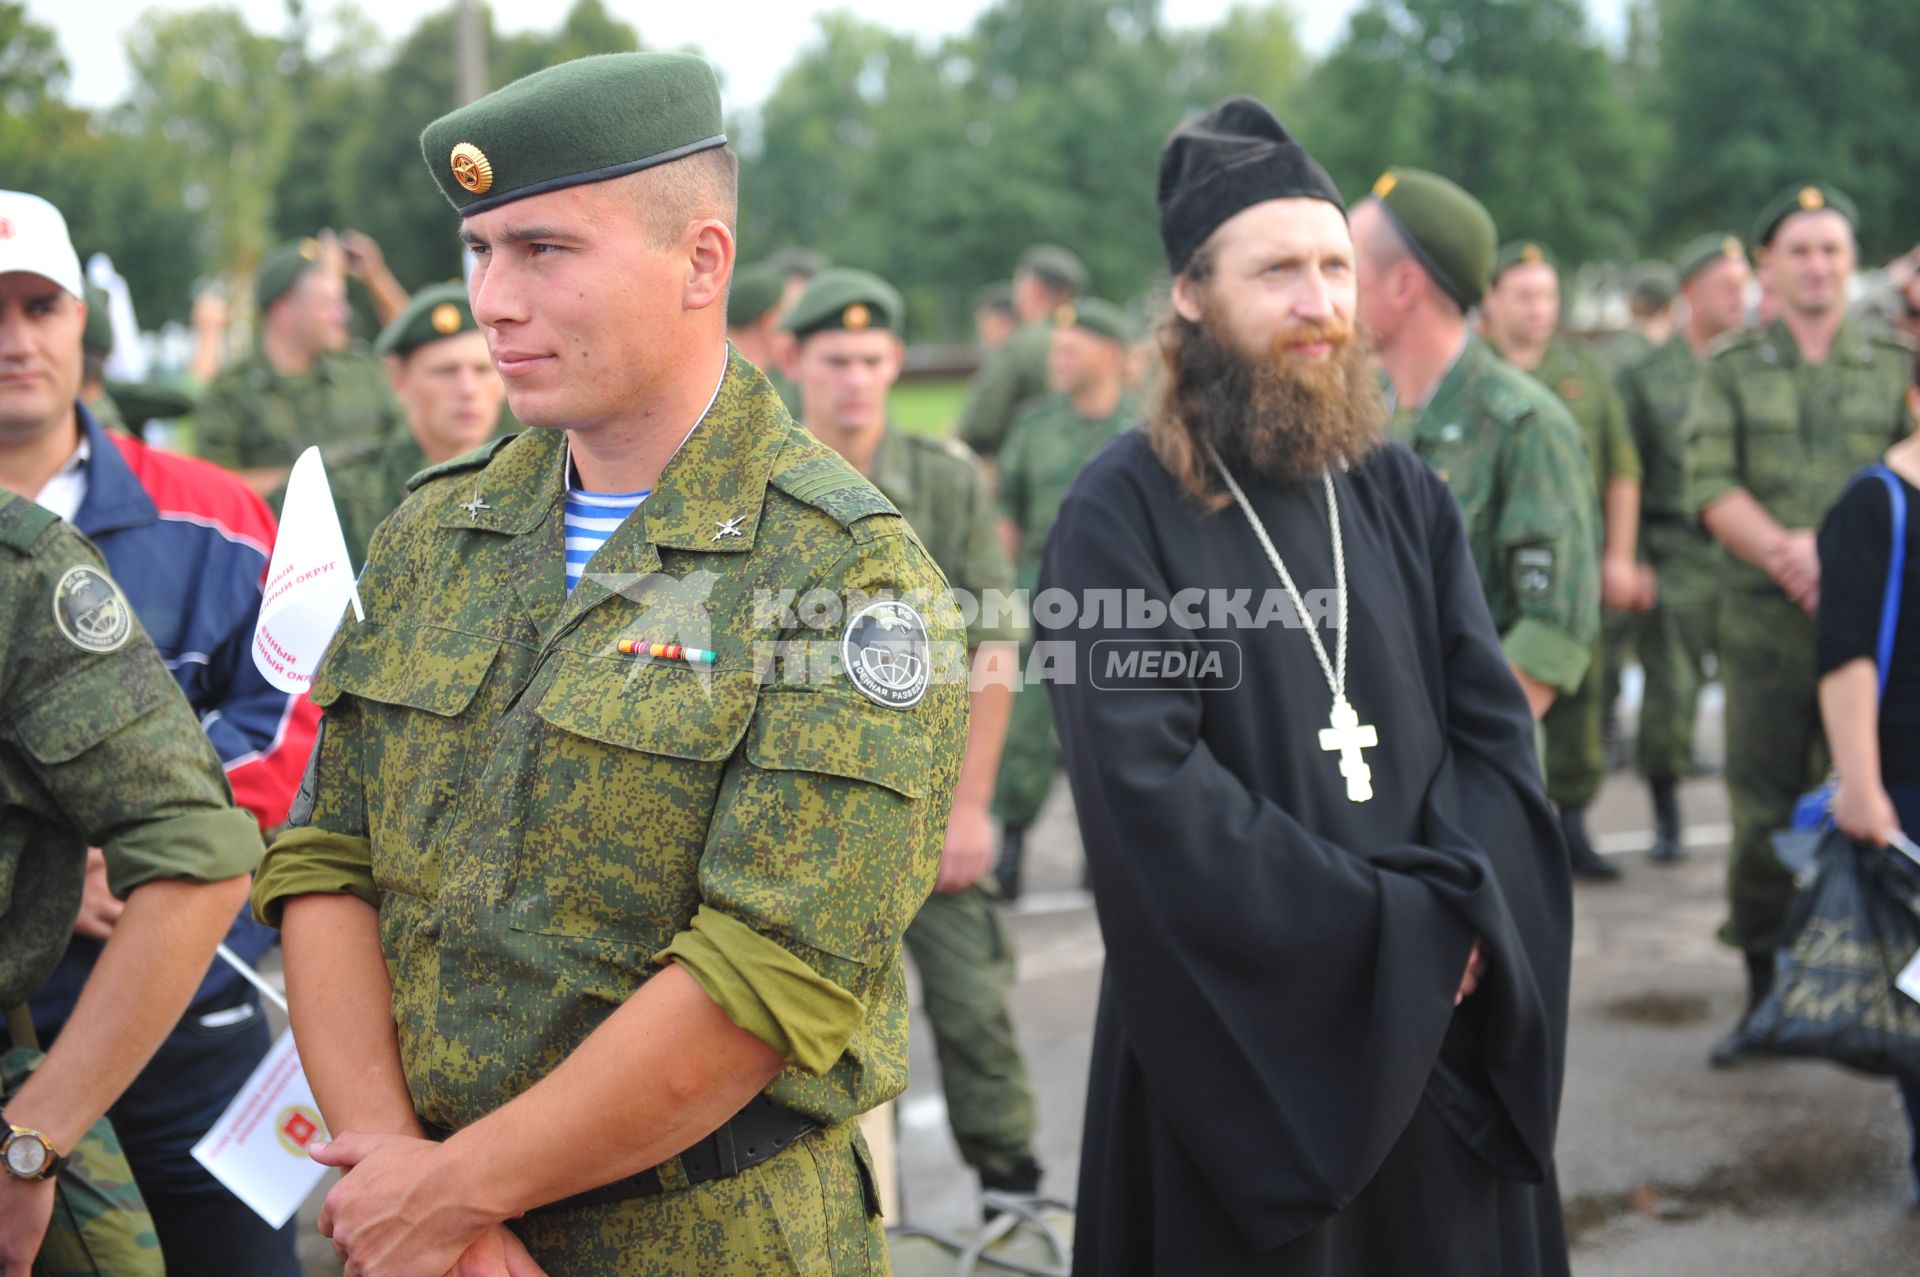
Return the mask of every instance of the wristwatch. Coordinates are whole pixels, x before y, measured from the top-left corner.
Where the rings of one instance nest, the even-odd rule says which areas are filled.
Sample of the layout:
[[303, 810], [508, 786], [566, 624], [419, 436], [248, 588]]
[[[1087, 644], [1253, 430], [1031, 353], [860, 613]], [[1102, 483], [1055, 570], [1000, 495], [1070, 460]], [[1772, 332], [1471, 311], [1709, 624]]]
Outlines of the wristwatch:
[[58, 1154], [49, 1140], [38, 1130], [9, 1124], [7, 1134], [0, 1142], [0, 1163], [13, 1178], [31, 1181], [45, 1181], [56, 1176], [67, 1160]]

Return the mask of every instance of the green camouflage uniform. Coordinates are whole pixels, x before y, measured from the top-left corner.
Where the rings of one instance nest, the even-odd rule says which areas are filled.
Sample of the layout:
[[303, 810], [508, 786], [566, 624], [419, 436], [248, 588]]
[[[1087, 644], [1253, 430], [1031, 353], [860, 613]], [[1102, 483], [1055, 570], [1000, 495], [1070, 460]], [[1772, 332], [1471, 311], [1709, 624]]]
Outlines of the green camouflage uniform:
[[1474, 563], [1508, 659], [1531, 678], [1569, 694], [1577, 691], [1588, 670], [1600, 624], [1595, 485], [1579, 432], [1558, 400], [1535, 380], [1500, 359], [1486, 343], [1469, 334], [1464, 349], [1423, 410], [1397, 413], [1393, 433], [1431, 465], [1459, 501]]
[[[0, 490], [0, 809], [8, 813], [0, 826], [0, 1004], [21, 1002], [63, 954], [78, 911], [88, 845], [104, 848], [111, 889], [121, 899], [146, 882], [170, 877], [217, 881], [248, 872], [260, 856], [260, 839], [251, 817], [234, 809], [221, 765], [184, 698], [90, 544], [50, 512]], [[143, 1277], [163, 1271], [158, 1241], [113, 1130], [103, 1117], [75, 1149], [61, 1174], [53, 1220], [34, 1277]], [[0, 1059], [0, 1095], [12, 1096], [41, 1058], [17, 1042]]]
[[993, 457], [1002, 449], [1021, 410], [1049, 393], [1048, 362], [1054, 323], [1049, 319], [1027, 324], [1011, 336], [1000, 349], [992, 354], [968, 384], [966, 401], [956, 433], [959, 438], [982, 456]]
[[[1824, 365], [1808, 365], [1782, 320], [1762, 329], [1738, 334], [1716, 346], [1702, 371], [1682, 430], [1692, 442], [1688, 504], [1700, 512], [1736, 488], [1746, 490], [1787, 529], [1816, 529], [1853, 476], [1911, 430], [1903, 399], [1913, 353], [1896, 339], [1844, 322]], [[1721, 938], [1750, 952], [1776, 947], [1794, 889], [1792, 877], [1773, 856], [1768, 837], [1789, 823], [1793, 802], [1825, 771], [1825, 753], [1816, 692], [1813, 621], [1758, 568], [1729, 558], [1718, 636], [1726, 700], [1727, 777], [1735, 827], [1728, 882], [1730, 917]]]
[[[1562, 806], [1580, 808], [1590, 804], [1599, 791], [1605, 770], [1602, 718], [1617, 689], [1617, 672], [1630, 638], [1626, 614], [1603, 614], [1599, 635], [1591, 650], [1589, 670], [1576, 693], [1557, 697], [1541, 722], [1546, 746], [1546, 778], [1549, 798]], [[1641, 463], [1621, 401], [1600, 362], [1556, 335], [1531, 376], [1557, 396], [1580, 429], [1590, 467], [1602, 498], [1608, 484], [1620, 480], [1641, 481]], [[1604, 548], [1604, 504], [1595, 500], [1596, 555]]]
[[1723, 550], [1700, 526], [1686, 495], [1687, 437], [1682, 433], [1700, 364], [1686, 338], [1678, 335], [1620, 373], [1617, 383], [1644, 465], [1640, 553], [1656, 574], [1657, 592], [1654, 608], [1641, 619], [1636, 646], [1644, 677], [1637, 743], [1637, 766], [1645, 778], [1660, 785], [1684, 779], [1692, 769], [1697, 700], [1714, 647], [1714, 633], [1726, 564]]
[[279, 374], [257, 347], [246, 359], [219, 372], [193, 411], [196, 451], [203, 458], [233, 470], [290, 466], [307, 446], [386, 438], [405, 431], [404, 415], [391, 390], [385, 369], [376, 358], [359, 350], [322, 355], [308, 372], [291, 375]]
[[[427, 467], [426, 459], [409, 431], [382, 441], [364, 441], [328, 449], [323, 453], [330, 490], [339, 516], [350, 560], [356, 567], [364, 563], [374, 530], [405, 498], [408, 480]], [[267, 498], [278, 518], [287, 491], [284, 483]]]
[[1629, 328], [1595, 341], [1590, 351], [1615, 378], [1628, 368], [1647, 358], [1656, 348], [1655, 344], [1637, 329]]
[[[1036, 589], [1045, 545], [1067, 491], [1080, 470], [1102, 447], [1138, 422], [1138, 407], [1124, 395], [1110, 416], [1091, 420], [1080, 416], [1064, 396], [1051, 395], [1029, 406], [1015, 422], [999, 459], [999, 509], [1019, 530], [1019, 552], [1014, 578], [1021, 591]], [[1017, 690], [995, 790], [995, 815], [1015, 828], [1029, 825], [1039, 816], [1061, 760], [1053, 730], [1050, 700], [1042, 687]], [[1022, 669], [1031, 653], [1031, 638], [1022, 648]]]
[[[688, 1187], [676, 1157], [661, 1166], [662, 1195], [535, 1213], [511, 1224], [553, 1276], [885, 1272], [872, 1170], [852, 1119], [905, 1088], [907, 1018], [900, 937], [931, 890], [962, 754], [967, 710], [964, 641], [938, 569], [886, 498], [788, 418], [765, 379], [735, 355], [713, 407], [666, 467], [647, 502], [601, 547], [574, 593], [565, 590], [562, 434], [533, 430], [428, 471], [377, 535], [359, 584], [367, 619], [342, 625], [311, 692], [326, 711], [304, 823], [275, 841], [255, 885], [256, 911], [271, 923], [283, 898], [309, 892], [352, 893], [378, 906], [406, 1086], [428, 1127], [457, 1130], [492, 1112], [549, 1074], [662, 964], [677, 960], [729, 1016], [787, 1060], [766, 1095], [823, 1127], [739, 1175]], [[910, 709], [883, 708], [839, 668], [846, 617], [814, 607], [848, 593], [920, 595], [935, 678]], [[619, 640], [685, 644], [719, 653], [713, 666], [617, 655]]]
[[[1006, 1003], [1015, 972], [1014, 944], [988, 878], [959, 892], [931, 895], [905, 934], [906, 945], [920, 973], [924, 1007], [933, 1033], [953, 1137], [966, 1163], [990, 1177], [1006, 1175], [1031, 1158], [1035, 1123], [1033, 1091]], [[991, 590], [1009, 598], [1015, 581], [996, 532], [993, 500], [980, 462], [962, 443], [938, 441], [889, 429], [874, 457], [869, 478], [905, 517], [953, 588], [979, 601]], [[969, 647], [1021, 638], [1013, 616], [979, 613], [966, 632]]]

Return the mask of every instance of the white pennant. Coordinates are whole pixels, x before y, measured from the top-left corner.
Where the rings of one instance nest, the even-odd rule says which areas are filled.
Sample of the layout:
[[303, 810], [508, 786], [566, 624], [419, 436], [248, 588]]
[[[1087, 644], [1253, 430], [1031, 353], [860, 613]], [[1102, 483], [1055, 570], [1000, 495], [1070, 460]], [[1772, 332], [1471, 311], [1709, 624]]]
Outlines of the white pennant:
[[357, 620], [365, 619], [340, 524], [318, 448], [308, 447], [292, 468], [254, 635], [253, 656], [257, 668], [272, 685], [291, 694], [309, 689], [313, 674], [349, 603]]

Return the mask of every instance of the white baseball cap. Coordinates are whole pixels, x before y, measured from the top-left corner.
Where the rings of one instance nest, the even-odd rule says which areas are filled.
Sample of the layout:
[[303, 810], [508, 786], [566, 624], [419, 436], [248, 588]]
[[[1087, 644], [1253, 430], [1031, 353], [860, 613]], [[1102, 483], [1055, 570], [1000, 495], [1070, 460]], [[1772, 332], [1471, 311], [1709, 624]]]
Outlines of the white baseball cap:
[[41, 275], [83, 301], [85, 296], [82, 269], [64, 218], [58, 208], [41, 197], [24, 192], [0, 189], [0, 273], [25, 272]]

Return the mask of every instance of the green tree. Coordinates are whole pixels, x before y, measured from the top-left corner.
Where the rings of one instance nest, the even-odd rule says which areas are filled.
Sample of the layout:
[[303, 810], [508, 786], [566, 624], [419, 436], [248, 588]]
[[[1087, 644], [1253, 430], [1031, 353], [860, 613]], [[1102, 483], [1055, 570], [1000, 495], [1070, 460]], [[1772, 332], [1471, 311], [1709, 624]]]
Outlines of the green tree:
[[1588, 28], [1581, 0], [1371, 0], [1350, 21], [1345, 37], [1312, 76], [1304, 137], [1346, 190], [1358, 194], [1384, 169], [1397, 163], [1431, 168], [1458, 181], [1485, 201], [1504, 237], [1539, 236], [1570, 261], [1631, 257], [1646, 215], [1647, 187], [1658, 143], [1632, 104], [1620, 97], [1609, 57]]
[[1662, 220], [1675, 237], [1724, 225], [1745, 232], [1765, 202], [1789, 183], [1821, 178], [1843, 188], [1860, 203], [1862, 251], [1869, 262], [1903, 251], [1920, 235], [1920, 129], [1920, 80], [1913, 72], [1913, 51], [1920, 46], [1920, 5], [1908, 0], [1824, 0], [1815, 6], [1780, 0], [1660, 0], [1661, 71], [1674, 145], [1659, 189]]

